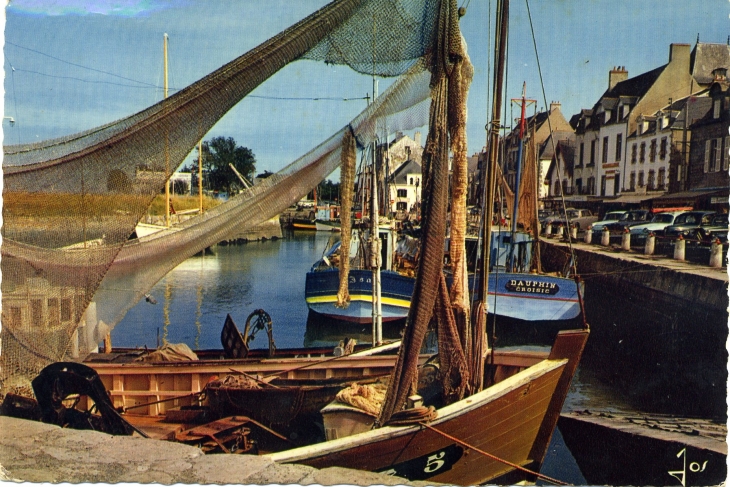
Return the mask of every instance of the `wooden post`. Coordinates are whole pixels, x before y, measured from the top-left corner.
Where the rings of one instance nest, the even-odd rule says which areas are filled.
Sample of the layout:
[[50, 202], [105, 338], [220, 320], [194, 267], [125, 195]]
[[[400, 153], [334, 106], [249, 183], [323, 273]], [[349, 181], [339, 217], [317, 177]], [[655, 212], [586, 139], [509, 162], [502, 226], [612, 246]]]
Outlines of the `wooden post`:
[[630, 245], [630, 233], [628, 229], [629, 228], [625, 228], [623, 233], [622, 236], [622, 250], [626, 251], [630, 251], [631, 250]]
[[645, 243], [644, 250], [644, 254], [647, 255], [653, 255], [655, 250], [655, 236], [653, 232], [650, 232], [647, 237]]
[[710, 249], [710, 259], [709, 266], [715, 268], [721, 268], [723, 263], [723, 258], [722, 245], [719, 239], [717, 237], [712, 243]]
[[676, 260], [685, 261], [685, 241], [682, 235], [679, 235], [675, 242], [674, 251], [674, 259]]
[[603, 246], [608, 247], [610, 244], [610, 233], [608, 229], [609, 228], [604, 227], [602, 231], [601, 244]]
[[110, 353], [112, 352], [112, 348], [111, 335], [110, 333], [107, 333], [103, 340], [104, 346], [104, 353]]

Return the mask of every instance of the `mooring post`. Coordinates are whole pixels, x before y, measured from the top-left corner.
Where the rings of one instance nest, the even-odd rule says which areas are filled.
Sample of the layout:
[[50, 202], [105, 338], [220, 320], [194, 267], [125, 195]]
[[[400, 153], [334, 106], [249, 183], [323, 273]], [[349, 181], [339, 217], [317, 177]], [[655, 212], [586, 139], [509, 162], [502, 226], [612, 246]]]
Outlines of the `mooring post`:
[[624, 232], [622, 235], [622, 250], [626, 251], [630, 251], [631, 250], [630, 243], [630, 233], [628, 229], [629, 228], [624, 228]]
[[610, 244], [610, 233], [608, 229], [609, 228], [604, 227], [602, 231], [601, 244], [603, 246], [608, 247]]
[[647, 237], [645, 243], [644, 250], [644, 254], [647, 255], [652, 255], [654, 254], [655, 246], [655, 236], [653, 232], [650, 232]]
[[584, 236], [584, 240], [586, 244], [591, 244], [592, 240], [592, 232], [593, 234], [591, 227], [589, 227], [586, 231]]
[[712, 243], [710, 249], [710, 259], [709, 266], [715, 268], [722, 268], [723, 258], [722, 245], [718, 237]]
[[552, 232], [552, 227], [551, 223], [547, 222], [546, 221], [545, 234], [546, 236], [550, 236]]
[[570, 231], [572, 240], [577, 240], [577, 237], [578, 229], [576, 225], [572, 225]]
[[674, 252], [674, 260], [679, 260], [681, 261], [685, 260], [685, 241], [681, 233], [675, 241]]

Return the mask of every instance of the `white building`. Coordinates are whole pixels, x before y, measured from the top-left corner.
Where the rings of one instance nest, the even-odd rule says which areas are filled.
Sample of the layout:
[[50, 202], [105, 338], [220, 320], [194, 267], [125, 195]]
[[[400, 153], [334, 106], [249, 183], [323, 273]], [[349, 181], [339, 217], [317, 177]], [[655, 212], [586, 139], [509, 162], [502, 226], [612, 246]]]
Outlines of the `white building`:
[[421, 164], [413, 160], [408, 160], [395, 170], [390, 179], [388, 187], [389, 191], [389, 205], [390, 211], [398, 216], [402, 217], [406, 214], [416, 209], [416, 205], [420, 202], [421, 182]]

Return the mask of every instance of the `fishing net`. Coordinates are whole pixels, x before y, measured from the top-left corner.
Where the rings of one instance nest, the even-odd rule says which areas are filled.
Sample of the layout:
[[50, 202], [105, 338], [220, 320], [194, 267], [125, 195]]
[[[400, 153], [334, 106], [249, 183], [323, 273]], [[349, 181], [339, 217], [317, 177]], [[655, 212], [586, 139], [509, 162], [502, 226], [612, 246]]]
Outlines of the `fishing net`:
[[[443, 270], [443, 252], [448, 204], [448, 190], [449, 134], [460, 133], [459, 129], [449, 125], [465, 122], [464, 107], [450, 104], [455, 99], [465, 102], [466, 93], [457, 96], [450, 90], [461, 90], [467, 87], [458, 80], [462, 64], [467, 59], [458, 24], [458, 15], [455, 0], [451, 0], [440, 5], [437, 27], [439, 34], [434, 40], [434, 55], [431, 61], [431, 70], [432, 101], [429, 119], [429, 130], [422, 158], [423, 163], [422, 210], [423, 208], [421, 255], [400, 352], [390, 381], [387, 395], [378, 419], [379, 424], [384, 425], [403, 408], [416, 383], [419, 352], [433, 314]], [[450, 347], [461, 347], [458, 338], [450, 343]], [[442, 303], [444, 307], [452, 303]]]
[[[135, 115], [77, 134], [39, 143], [4, 147], [4, 161], [2, 269], [1, 393], [24, 389], [43, 366], [68, 356], [80, 358], [95, 347], [128, 307], [126, 296], [140, 296], [193, 249], [207, 247], [245, 225], [254, 225], [270, 218], [305, 194], [340, 164], [341, 132], [272, 178], [196, 220], [127, 245], [127, 240], [164, 183], [211, 127], [241, 99], [288, 63], [305, 58], [348, 64], [361, 72], [394, 75], [416, 68], [432, 49], [440, 1], [432, 0], [338, 0], [320, 10], [176, 94]], [[428, 82], [418, 84], [416, 75], [386, 102], [374, 103], [368, 111], [351, 124], [359, 142], [374, 134], [382, 117], [390, 116], [387, 127], [418, 127], [418, 111], [401, 111], [428, 97]], [[99, 287], [106, 275], [110, 277], [101, 291]], [[120, 303], [106, 306], [110, 299]]]

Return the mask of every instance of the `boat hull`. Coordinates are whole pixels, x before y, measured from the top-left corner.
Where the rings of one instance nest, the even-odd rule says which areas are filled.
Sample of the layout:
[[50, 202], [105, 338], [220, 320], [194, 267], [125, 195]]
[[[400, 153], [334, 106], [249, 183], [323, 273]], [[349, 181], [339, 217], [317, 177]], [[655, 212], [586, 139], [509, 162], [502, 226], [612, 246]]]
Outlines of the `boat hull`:
[[580, 314], [581, 309], [577, 282], [571, 279], [561, 277], [535, 274], [511, 273], [497, 273], [489, 275], [488, 289], [489, 293], [489, 313], [501, 317], [512, 318], [525, 321], [557, 321], [572, 320]]
[[[311, 271], [306, 274], [305, 294], [307, 305], [314, 312], [329, 318], [357, 323], [372, 323], [372, 271], [358, 269], [350, 270], [348, 288], [350, 296], [350, 304], [346, 307], [337, 307], [336, 303], [339, 286], [339, 268], [333, 268], [320, 271]], [[382, 314], [384, 322], [402, 319], [407, 316], [415, 279], [390, 271], [381, 271], [381, 292]]]
[[[543, 459], [569, 386], [588, 335], [587, 331], [561, 332], [557, 339], [549, 360], [542, 361], [474, 395], [438, 410], [438, 417], [425, 427], [419, 425], [381, 428], [319, 444], [269, 455], [276, 462], [305, 464], [318, 468], [337, 466], [392, 474], [412, 480], [424, 480], [459, 485], [475, 485], [492, 481], [514, 471], [514, 467], [505, 462], [538, 469]], [[480, 455], [476, 449], [481, 450], [495, 457]]]
[[321, 231], [340, 232], [341, 230], [341, 224], [337, 221], [333, 221], [315, 219], [315, 227], [317, 231]]

